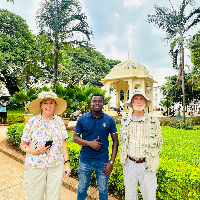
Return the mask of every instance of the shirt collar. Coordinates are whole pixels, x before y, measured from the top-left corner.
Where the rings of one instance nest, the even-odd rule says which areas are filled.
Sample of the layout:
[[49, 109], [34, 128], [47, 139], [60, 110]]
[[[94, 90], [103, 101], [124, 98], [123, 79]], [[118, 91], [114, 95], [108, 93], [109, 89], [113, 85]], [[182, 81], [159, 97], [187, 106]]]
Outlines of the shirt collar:
[[[144, 110], [144, 115], [142, 116], [140, 120], [137, 121], [145, 121], [145, 120], [147, 116], [147, 114]], [[132, 116], [131, 119], [132, 121], [136, 121], [134, 120], [133, 120]], [[131, 114], [133, 114], [132, 112]]]
[[[92, 115], [92, 109], [89, 113], [89, 118], [93, 118], [91, 117], [95, 118], [97, 118]], [[103, 110], [101, 114], [98, 118], [99, 118], [104, 116]]]
[[[40, 121], [45, 119], [42, 118], [42, 113], [41, 112], [38, 116], [38, 120]], [[55, 114], [53, 114], [53, 118], [52, 118], [49, 120], [55, 119]]]

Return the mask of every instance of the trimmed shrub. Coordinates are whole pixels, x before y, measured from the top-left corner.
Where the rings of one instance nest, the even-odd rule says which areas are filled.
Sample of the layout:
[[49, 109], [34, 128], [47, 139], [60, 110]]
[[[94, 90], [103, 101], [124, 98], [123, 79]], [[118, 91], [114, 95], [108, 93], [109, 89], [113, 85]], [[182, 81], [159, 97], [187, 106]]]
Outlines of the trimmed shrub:
[[190, 130], [195, 130], [195, 122], [191, 119], [187, 119], [185, 122], [185, 124], [182, 119], [173, 118], [169, 123], [168, 125], [171, 127], [179, 129]]
[[21, 122], [24, 122], [24, 118], [23, 114], [7, 114], [7, 122], [15, 123], [19, 122], [17, 123]]
[[24, 130], [25, 123], [18, 123], [16, 124], [10, 125], [8, 128], [8, 130], [6, 134], [7, 134], [7, 139], [11, 144], [12, 145], [18, 147], [19, 150], [20, 148], [21, 139], [23, 132], [23, 128]]

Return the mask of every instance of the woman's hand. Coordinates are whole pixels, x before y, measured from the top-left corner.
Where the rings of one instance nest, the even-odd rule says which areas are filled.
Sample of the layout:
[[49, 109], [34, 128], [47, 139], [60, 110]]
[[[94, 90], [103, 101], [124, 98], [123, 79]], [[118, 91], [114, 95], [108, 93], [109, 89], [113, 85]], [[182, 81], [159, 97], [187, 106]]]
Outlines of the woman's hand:
[[20, 144], [20, 148], [25, 152], [35, 155], [43, 154], [45, 152], [50, 150], [51, 148], [50, 144], [48, 147], [45, 147], [45, 144], [41, 144], [35, 149], [34, 149], [29, 146], [29, 142], [24, 141], [22, 140]]
[[63, 176], [65, 180], [70, 174], [71, 172], [70, 166], [70, 163], [66, 163], [63, 171]]
[[35, 155], [43, 154], [45, 152], [50, 150], [51, 148], [51, 146], [50, 145], [46, 147], [45, 148], [45, 144], [41, 144], [35, 149], [34, 154]]

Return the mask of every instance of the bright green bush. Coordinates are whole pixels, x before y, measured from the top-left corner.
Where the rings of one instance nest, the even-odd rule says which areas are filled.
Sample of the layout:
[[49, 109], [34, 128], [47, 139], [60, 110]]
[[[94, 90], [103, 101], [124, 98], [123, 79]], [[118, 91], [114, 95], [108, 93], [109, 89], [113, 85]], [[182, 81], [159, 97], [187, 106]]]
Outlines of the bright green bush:
[[160, 159], [160, 165], [157, 171], [158, 183], [157, 195], [157, 199], [161, 200], [165, 199], [188, 200], [195, 200], [200, 199], [200, 169], [192, 166], [191, 165], [181, 161], [179, 162], [173, 159], [169, 159], [168, 157], [165, 157], [165, 159]]
[[119, 124], [119, 118], [117, 116], [113, 116], [113, 118], [116, 124]]
[[23, 132], [23, 128], [24, 130], [25, 123], [18, 123], [16, 124], [10, 125], [8, 128], [8, 130], [6, 134], [7, 134], [7, 139], [11, 144], [12, 145], [18, 147], [19, 150], [20, 148], [21, 139]]
[[172, 119], [171, 119], [168, 125], [171, 127], [179, 129], [190, 130], [194, 130], [195, 128], [195, 122], [191, 119], [187, 119], [185, 122], [185, 124], [182, 119], [174, 118]]
[[[195, 200], [200, 199], [200, 170], [199, 166], [200, 150], [199, 141], [200, 134], [198, 130], [179, 130], [174, 128], [168, 127], [161, 127], [164, 141], [163, 146], [160, 157], [160, 163], [159, 167], [157, 171], [158, 183], [157, 196], [157, 200], [169, 199], [170, 200]], [[124, 189], [123, 172], [123, 168], [120, 162], [120, 143], [119, 146], [119, 150], [115, 162], [114, 168], [110, 176], [108, 186], [110, 191], [116, 195], [121, 195], [124, 199]], [[70, 137], [66, 142], [72, 171], [72, 175], [77, 177], [78, 173], [78, 166], [81, 146], [72, 142], [73, 132], [68, 132]], [[8, 128], [7, 136], [8, 134], [8, 139], [12, 144], [19, 145], [25, 123], [18, 124], [12, 125]], [[111, 137], [109, 138], [110, 142], [109, 153], [111, 154], [112, 150], [112, 146]], [[119, 133], [120, 125], [117, 124], [118, 133]], [[141, 194], [139, 194], [139, 199], [142, 200]], [[91, 181], [95, 181], [94, 177]], [[94, 182], [91, 184], [94, 185]]]
[[21, 122], [24, 122], [24, 118], [23, 114], [7, 114], [7, 122], [15, 123], [19, 122], [17, 123]]

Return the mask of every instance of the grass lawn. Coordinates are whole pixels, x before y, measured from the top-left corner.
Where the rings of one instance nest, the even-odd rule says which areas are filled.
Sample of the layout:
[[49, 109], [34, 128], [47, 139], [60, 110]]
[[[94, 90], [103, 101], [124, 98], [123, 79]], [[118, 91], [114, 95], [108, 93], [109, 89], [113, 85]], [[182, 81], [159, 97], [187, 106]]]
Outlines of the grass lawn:
[[198, 130], [186, 130], [171, 128], [173, 127], [162, 126], [163, 144], [162, 150], [160, 156], [162, 158], [169, 157], [169, 159], [173, 159], [177, 161], [187, 162], [187, 163], [199, 168], [200, 168], [200, 131]]

